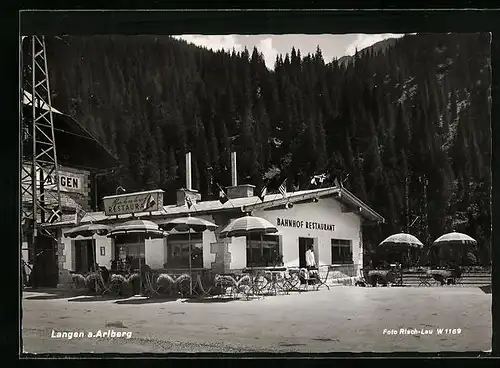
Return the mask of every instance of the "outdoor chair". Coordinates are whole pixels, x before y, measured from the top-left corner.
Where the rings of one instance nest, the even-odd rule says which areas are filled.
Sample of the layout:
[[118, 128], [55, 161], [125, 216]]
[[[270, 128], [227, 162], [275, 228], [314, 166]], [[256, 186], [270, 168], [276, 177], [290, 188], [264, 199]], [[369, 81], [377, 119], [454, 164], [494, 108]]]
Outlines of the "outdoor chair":
[[[315, 284], [318, 280], [318, 276], [312, 276], [311, 272], [305, 268], [301, 268], [299, 272], [299, 277], [301, 281], [301, 290], [304, 291], [308, 291], [311, 287], [313, 291], [316, 286]], [[311, 271], [318, 271], [313, 269], [312, 269]]]
[[[329, 291], [330, 289], [330, 288], [328, 284], [327, 284], [330, 272], [330, 268], [331, 269], [329, 265], [325, 265], [327, 266], [319, 266], [317, 272], [318, 270], [318, 276], [317, 281], [318, 283], [316, 287], [316, 290], [318, 290], [323, 286], [325, 286]], [[326, 277], [321, 278], [321, 273], [320, 275], [319, 268], [322, 267], [327, 267], [327, 272], [325, 276]]]
[[433, 279], [432, 275], [431, 275], [426, 272], [422, 272], [418, 274], [418, 278], [419, 282], [418, 286], [425, 286], [429, 287], [432, 286], [431, 284], [434, 279]]

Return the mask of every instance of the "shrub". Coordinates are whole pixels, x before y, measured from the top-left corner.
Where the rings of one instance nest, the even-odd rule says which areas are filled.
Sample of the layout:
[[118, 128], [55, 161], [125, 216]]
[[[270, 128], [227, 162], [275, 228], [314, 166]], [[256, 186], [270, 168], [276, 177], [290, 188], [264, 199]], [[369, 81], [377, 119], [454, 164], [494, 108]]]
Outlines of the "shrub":
[[113, 274], [110, 278], [110, 289], [114, 292], [120, 295], [127, 295], [127, 289], [128, 291], [127, 284], [127, 280], [123, 275], [117, 274]]
[[141, 280], [140, 275], [136, 273], [133, 274], [132, 274], [127, 278], [127, 282], [130, 286], [131, 292], [135, 295], [140, 293], [141, 291], [141, 286], [140, 288]]
[[72, 281], [76, 288], [78, 289], [87, 287], [87, 282], [85, 276], [84, 276], [81, 274], [74, 274], [70, 277], [72, 277]]
[[170, 294], [172, 293], [172, 289], [175, 281], [170, 275], [166, 274], [160, 274], [157, 279], [156, 283], [158, 286], [158, 292], [161, 294]]
[[100, 276], [99, 274], [94, 272], [95, 273], [90, 273], [86, 278], [86, 285], [89, 291], [93, 293], [99, 293], [103, 291], [103, 287]]

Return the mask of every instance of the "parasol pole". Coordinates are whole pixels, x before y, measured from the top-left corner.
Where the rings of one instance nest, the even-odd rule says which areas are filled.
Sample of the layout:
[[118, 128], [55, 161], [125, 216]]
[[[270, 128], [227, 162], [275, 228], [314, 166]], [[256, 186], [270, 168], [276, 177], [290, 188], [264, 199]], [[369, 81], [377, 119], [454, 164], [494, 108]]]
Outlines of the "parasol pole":
[[[142, 295], [142, 276], [141, 269], [142, 259], [142, 255], [140, 251], [139, 252], [139, 291], [140, 291], [139, 295]], [[145, 239], [146, 241], [146, 238]]]
[[189, 266], [190, 284], [190, 297], [192, 294], [192, 272], [191, 253], [191, 238], [190, 233], [191, 235], [190, 227], [188, 227], [188, 241], [189, 259]]
[[92, 232], [91, 241], [91, 249], [93, 262], [92, 269], [93, 269], [95, 274], [96, 274], [96, 277], [94, 277], [95, 281], [95, 291], [97, 295], [97, 288], [98, 284], [97, 279], [96, 258], [96, 252], [94, 248], [95, 248], [94, 237], [94, 232]]

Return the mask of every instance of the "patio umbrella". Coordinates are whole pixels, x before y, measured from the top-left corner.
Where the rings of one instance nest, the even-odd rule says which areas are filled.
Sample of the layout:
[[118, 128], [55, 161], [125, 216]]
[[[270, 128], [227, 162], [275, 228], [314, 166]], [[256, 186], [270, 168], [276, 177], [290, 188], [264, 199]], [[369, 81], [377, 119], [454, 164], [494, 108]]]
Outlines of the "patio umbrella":
[[[111, 227], [106, 225], [90, 223], [73, 228], [64, 233], [65, 236], [71, 238], [75, 238], [79, 236], [87, 237], [91, 237], [93, 243], [94, 239], [94, 235], [106, 235], [111, 231]], [[96, 260], [96, 250], [94, 244], [92, 246], [92, 259], [93, 261], [92, 270], [97, 271], [95, 268]], [[96, 280], [96, 291], [97, 289], [97, 277]]]
[[159, 226], [164, 229], [168, 231], [175, 230], [181, 232], [188, 231], [188, 241], [189, 263], [190, 287], [190, 294], [192, 294], [192, 262], [191, 235], [191, 231], [198, 232], [203, 232], [207, 230], [215, 230], [218, 226], [212, 222], [199, 218], [188, 215], [187, 217], [177, 218], [161, 224]]
[[220, 232], [220, 236], [223, 238], [232, 237], [246, 236], [252, 234], [260, 234], [260, 235], [277, 233], [279, 231], [275, 226], [265, 219], [258, 217], [248, 215], [238, 218], [233, 221]]
[[[451, 246], [463, 247], [466, 246], [473, 246], [477, 244], [477, 241], [471, 237], [465, 234], [454, 231], [453, 232], [445, 234], [440, 237], [434, 241], [432, 245], [436, 247]], [[456, 254], [453, 250], [451, 254]]]
[[131, 220], [118, 225], [113, 228], [109, 233], [108, 237], [114, 237], [122, 235], [135, 234], [143, 234], [147, 237], [154, 238], [160, 238], [166, 235], [164, 231], [155, 223], [151, 221], [143, 220]]
[[[157, 224], [151, 221], [143, 220], [130, 220], [114, 227], [114, 229], [109, 233], [108, 237], [114, 238], [118, 236], [133, 234], [140, 234], [146, 237], [151, 238], [161, 238], [167, 235]], [[141, 274], [142, 256], [141, 254], [139, 257], [139, 274]], [[139, 284], [141, 294], [142, 292], [142, 283]]]
[[379, 245], [379, 247], [384, 248], [402, 248], [407, 250], [408, 254], [408, 259], [410, 254], [410, 248], [422, 248], [423, 244], [414, 236], [410, 234], [404, 233], [397, 233], [399, 234], [394, 234], [388, 237], [382, 241]]
[[434, 241], [433, 245], [437, 246], [444, 245], [476, 245], [477, 241], [471, 237], [465, 234], [454, 231], [443, 235]]
[[91, 237], [95, 235], [95, 234], [100, 235], [107, 235], [111, 229], [111, 227], [106, 225], [90, 223], [73, 228], [64, 233], [65, 237], [75, 238], [79, 236], [87, 237]]
[[244, 236], [248, 236], [252, 234], [259, 234], [262, 243], [262, 238], [264, 234], [273, 234], [278, 232], [278, 230], [275, 226], [265, 219], [258, 217], [252, 216], [247, 213], [247, 215], [234, 220], [227, 226], [222, 230], [220, 234], [221, 238], [235, 237]]

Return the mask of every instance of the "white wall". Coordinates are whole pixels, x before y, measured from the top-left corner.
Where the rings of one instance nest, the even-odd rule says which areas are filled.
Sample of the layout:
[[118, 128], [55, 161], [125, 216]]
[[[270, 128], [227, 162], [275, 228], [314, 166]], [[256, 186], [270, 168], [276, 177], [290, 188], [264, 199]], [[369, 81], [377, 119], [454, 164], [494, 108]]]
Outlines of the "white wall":
[[247, 267], [246, 251], [247, 237], [232, 237], [229, 244], [228, 249], [231, 255], [230, 269], [236, 269], [234, 270], [242, 269]]
[[[315, 251], [318, 265], [331, 265], [331, 239], [342, 239], [351, 240], [352, 244], [353, 260], [355, 264], [360, 264], [362, 259], [361, 218], [355, 213], [341, 213], [341, 204], [333, 198], [320, 198], [318, 203], [306, 203], [296, 204], [290, 209], [283, 209], [268, 211], [256, 211], [254, 215], [260, 217], [265, 218], [278, 228], [279, 233], [282, 237], [282, 253], [285, 266], [290, 267], [297, 267], [299, 264], [299, 237], [314, 238]], [[334, 231], [314, 229], [307, 229], [305, 225], [301, 228], [277, 226], [277, 218], [304, 221], [304, 223], [310, 221], [335, 225]]]
[[211, 268], [212, 264], [215, 260], [215, 254], [211, 253], [211, 249], [210, 245], [216, 242], [216, 237], [214, 232], [208, 230], [202, 233], [203, 249], [202, 248], [203, 253], [203, 267], [207, 269]]
[[[113, 252], [113, 239], [109, 238], [105, 236], [98, 236], [94, 236], [96, 248], [96, 260], [99, 266], [105, 266], [109, 270], [111, 267], [111, 261], [114, 257]], [[100, 250], [101, 246], [105, 248], [105, 255], [101, 256]]]
[[166, 242], [166, 238], [160, 238], [156, 239], [145, 239], [145, 260], [147, 265], [153, 269], [159, 268], [163, 268], [163, 264], [166, 262], [165, 257]]

